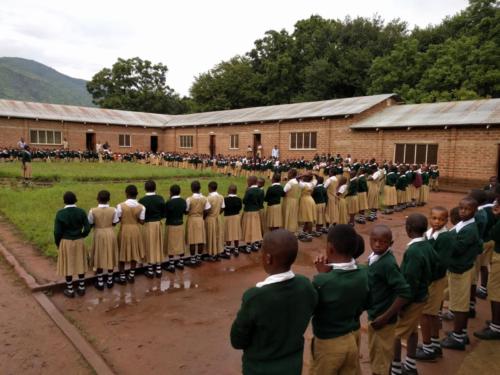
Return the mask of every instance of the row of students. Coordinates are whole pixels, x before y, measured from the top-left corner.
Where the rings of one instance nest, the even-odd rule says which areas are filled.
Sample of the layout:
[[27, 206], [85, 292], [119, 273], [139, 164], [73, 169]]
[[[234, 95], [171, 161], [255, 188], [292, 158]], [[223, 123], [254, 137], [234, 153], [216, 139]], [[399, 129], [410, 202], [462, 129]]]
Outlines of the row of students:
[[[480, 339], [500, 341], [500, 245], [500, 205], [494, 204], [478, 206], [479, 191], [473, 191], [451, 211], [439, 206], [431, 209], [429, 220], [422, 214], [411, 214], [406, 221], [406, 231], [410, 241], [407, 246], [401, 264], [397, 263], [391, 249], [393, 242], [391, 229], [384, 225], [375, 225], [370, 234], [370, 246], [372, 250], [366, 266], [355, 261], [359, 240], [352, 226], [338, 225], [329, 230], [325, 254], [314, 261], [319, 274], [310, 282], [303, 277], [292, 272], [291, 267], [297, 255], [297, 242], [288, 231], [269, 232], [264, 237], [262, 259], [268, 278], [244, 293], [241, 307], [231, 329], [232, 346], [243, 351], [243, 374], [277, 373], [300, 374], [302, 370], [303, 334], [312, 316], [313, 335], [310, 374], [359, 374], [360, 314], [366, 309], [368, 313], [368, 344], [372, 374], [418, 374], [416, 361], [434, 361], [443, 356], [443, 349], [462, 350], [468, 345], [467, 322], [471, 313], [471, 299], [479, 255], [488, 251], [490, 272], [487, 291], [492, 307], [492, 319], [483, 330], [473, 334]], [[439, 315], [445, 299], [446, 288], [449, 295], [448, 309], [454, 314], [453, 331], [441, 336]], [[407, 340], [406, 357], [402, 362], [401, 339]], [[422, 344], [418, 345], [418, 330], [421, 326]], [[448, 231], [447, 226], [449, 215], [454, 226]], [[484, 238], [488, 238], [495, 243], [485, 246]], [[489, 228], [489, 237], [485, 237], [483, 228]], [[496, 198], [500, 198], [500, 189], [496, 190]], [[284, 321], [283, 316], [294, 317]]]

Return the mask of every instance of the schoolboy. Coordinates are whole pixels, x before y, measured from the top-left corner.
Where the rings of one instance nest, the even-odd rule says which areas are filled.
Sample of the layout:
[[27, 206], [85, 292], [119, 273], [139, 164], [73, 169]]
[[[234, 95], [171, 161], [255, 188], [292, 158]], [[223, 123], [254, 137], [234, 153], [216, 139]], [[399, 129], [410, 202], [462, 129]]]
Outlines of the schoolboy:
[[242, 234], [243, 240], [246, 244], [246, 250], [257, 251], [258, 249], [258, 243], [262, 240], [262, 236], [259, 211], [262, 204], [263, 197], [261, 189], [257, 185], [257, 176], [248, 176], [247, 183], [248, 187], [243, 198], [244, 210], [242, 221]]
[[324, 180], [323, 176], [316, 176], [317, 183], [313, 190], [312, 197], [316, 205], [316, 221], [315, 219], [316, 227], [316, 233], [327, 233], [329, 229], [325, 227], [326, 221], [326, 209], [328, 202], [328, 196], [327, 191], [323, 184]]
[[448, 269], [449, 301], [449, 309], [454, 315], [454, 325], [453, 332], [440, 343], [443, 348], [458, 350], [465, 350], [465, 346], [468, 341], [467, 330], [467, 325], [469, 313], [470, 294], [474, 265], [480, 246], [480, 240], [478, 230], [474, 218], [477, 208], [477, 202], [469, 196], [460, 201], [459, 206], [459, 213], [461, 221], [454, 227], [455, 240], [451, 248]]
[[[183, 217], [187, 209], [187, 202], [180, 196], [181, 192], [181, 189], [179, 185], [175, 184], [170, 186], [170, 199], [166, 202], [165, 207], [166, 226], [165, 227], [164, 253], [168, 256], [169, 260], [165, 265], [166, 270], [173, 273], [177, 267], [180, 270], [184, 269], [184, 256], [186, 249], [184, 224]], [[188, 265], [193, 266], [198, 263], [191, 258], [190, 258], [186, 260]], [[178, 257], [177, 260], [173, 258]]]
[[[224, 233], [226, 243], [225, 252], [227, 254], [233, 254], [237, 257], [239, 254], [239, 242], [242, 236], [241, 229], [241, 220], [240, 213], [242, 209], [242, 199], [237, 196], [237, 185], [231, 184], [228, 189], [228, 194], [224, 199], [224, 226], [225, 224]], [[234, 243], [233, 247], [230, 246]]]
[[267, 190], [265, 195], [264, 200], [267, 204], [266, 219], [266, 226], [270, 231], [283, 227], [282, 214], [282, 208], [281, 201], [285, 194], [284, 190], [280, 183], [281, 179], [281, 175], [277, 173], [272, 176], [272, 184]]
[[164, 198], [160, 195], [156, 194], [156, 183], [152, 180], [147, 180], [144, 186], [147, 194], [138, 201], [146, 208], [144, 224], [142, 232], [144, 244], [145, 259], [148, 264], [145, 276], [149, 278], [158, 277], [162, 276], [161, 263], [163, 260], [163, 239], [162, 220], [164, 216], [165, 204]]
[[189, 246], [191, 257], [190, 262], [200, 264], [202, 257], [203, 252], [206, 241], [206, 234], [204, 222], [204, 217], [211, 207], [211, 206], [206, 197], [205, 197], [200, 193], [201, 187], [200, 182], [196, 180], [191, 183], [192, 195], [186, 199], [187, 209], [186, 207], [187, 218], [186, 231], [187, 243]]
[[295, 260], [298, 252], [298, 242], [293, 234], [283, 229], [279, 229], [265, 233], [262, 251], [262, 265], [265, 271], [269, 275], [266, 279], [244, 293], [241, 307], [231, 328], [231, 343], [234, 348], [243, 350], [243, 375], [275, 374], [300, 375], [302, 371], [304, 340], [303, 336], [318, 300], [317, 294], [310, 282], [306, 277], [294, 274], [291, 267]]
[[206, 250], [209, 256], [208, 260], [213, 261], [219, 260], [219, 258], [229, 259], [229, 256], [223, 252], [224, 248], [224, 242], [223, 224], [221, 214], [223, 211], [225, 206], [224, 201], [224, 197], [217, 192], [218, 185], [215, 181], [211, 181], [208, 185], [208, 189], [209, 193], [207, 199], [211, 207], [207, 212], [205, 217], [206, 237]]
[[477, 209], [486, 212], [487, 222], [484, 229], [483, 244], [483, 252], [479, 257], [479, 261], [481, 280], [479, 287], [477, 288], [476, 295], [478, 298], [485, 299], [488, 297], [487, 288], [489, 273], [489, 269], [494, 249], [495, 243], [492, 239], [492, 235], [491, 230], [496, 223], [496, 219], [493, 210], [494, 204], [496, 197], [495, 191], [486, 191], [487, 198], [486, 203]]
[[368, 258], [368, 278], [371, 296], [368, 311], [369, 324], [368, 329], [368, 342], [372, 374], [385, 375], [389, 373], [394, 353], [395, 328], [399, 311], [411, 298], [410, 289], [399, 268], [391, 249], [393, 243], [391, 230], [385, 225], [376, 225], [370, 233], [370, 244], [372, 251]]
[[358, 244], [356, 233], [352, 226], [344, 224], [339, 224], [329, 230], [326, 248], [326, 255], [318, 257], [315, 262], [319, 274], [314, 277], [313, 285], [318, 292], [319, 301], [314, 313], [312, 322], [314, 337], [312, 343], [312, 360], [310, 374], [356, 374], [359, 370], [359, 358], [357, 342], [357, 335], [360, 328], [359, 318], [360, 314], [367, 306], [369, 299], [368, 272], [366, 267], [357, 265], [353, 258], [353, 254]]
[[[415, 360], [418, 338], [418, 324], [428, 296], [428, 287], [431, 282], [432, 276], [432, 265], [436, 260], [437, 256], [433, 248], [424, 237], [428, 224], [427, 218], [423, 215], [418, 213], [409, 215], [406, 221], [406, 231], [408, 236], [411, 240], [408, 244], [401, 265], [401, 271], [410, 287], [411, 297], [408, 304], [402, 309], [395, 329], [394, 358], [391, 368], [391, 374], [398, 375], [402, 373], [407, 374], [417, 374], [416, 364]], [[407, 342], [406, 358], [403, 364], [401, 362], [401, 340], [406, 338]]]

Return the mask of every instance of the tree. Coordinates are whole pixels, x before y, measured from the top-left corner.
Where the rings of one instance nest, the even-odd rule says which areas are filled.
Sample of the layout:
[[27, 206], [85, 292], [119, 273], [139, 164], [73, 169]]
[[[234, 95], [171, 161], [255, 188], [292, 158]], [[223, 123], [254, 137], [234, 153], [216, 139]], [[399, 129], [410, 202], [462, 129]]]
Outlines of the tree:
[[102, 108], [118, 109], [156, 113], [167, 113], [172, 114], [183, 113], [187, 111], [186, 103], [166, 83], [167, 66], [160, 64], [153, 64], [149, 61], [136, 57], [129, 59], [119, 58], [112, 68], [104, 68], [93, 76], [92, 80], [87, 83], [87, 89], [93, 98], [93, 102]]

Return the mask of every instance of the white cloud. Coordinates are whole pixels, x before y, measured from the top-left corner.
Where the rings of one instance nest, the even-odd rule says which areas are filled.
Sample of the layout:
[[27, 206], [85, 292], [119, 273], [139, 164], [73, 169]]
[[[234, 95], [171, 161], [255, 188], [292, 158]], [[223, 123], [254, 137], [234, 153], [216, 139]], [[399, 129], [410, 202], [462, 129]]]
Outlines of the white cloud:
[[467, 6], [467, 0], [363, 0], [340, 1], [336, 0], [255, 0], [251, 1], [223, 0], [146, 1], [88, 0], [79, 2], [59, 0], [3, 0], [0, 16], [0, 56], [16, 56], [36, 60], [74, 77], [88, 79], [101, 68], [111, 66], [118, 57], [128, 58], [136, 56], [169, 66], [168, 83], [181, 94], [187, 94], [194, 77], [211, 68], [216, 64], [237, 54], [242, 54], [251, 49], [255, 40], [262, 37], [266, 30], [287, 28], [290, 32], [297, 20], [307, 18], [314, 13], [326, 18], [343, 18], [348, 15], [370, 17], [377, 13], [387, 21], [396, 18], [407, 21], [411, 27], [437, 23], [447, 15], [451, 15]]

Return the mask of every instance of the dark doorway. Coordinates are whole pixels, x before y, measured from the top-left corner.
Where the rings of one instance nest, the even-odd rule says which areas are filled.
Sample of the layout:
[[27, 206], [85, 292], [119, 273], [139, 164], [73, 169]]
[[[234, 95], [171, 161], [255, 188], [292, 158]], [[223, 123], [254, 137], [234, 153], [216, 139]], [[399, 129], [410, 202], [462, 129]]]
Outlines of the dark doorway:
[[257, 150], [259, 145], [261, 145], [261, 134], [254, 134], [253, 141], [253, 157], [256, 158], [257, 156]]
[[96, 134], [94, 133], [86, 133], [86, 149], [90, 151], [95, 151], [96, 139]]
[[210, 141], [209, 148], [210, 156], [213, 157], [216, 155], [216, 140], [215, 135], [210, 135]]
[[497, 162], [497, 179], [500, 178], [500, 144], [498, 144]]
[[150, 144], [150, 148], [153, 153], [156, 153], [158, 150], [158, 136], [151, 136]]

